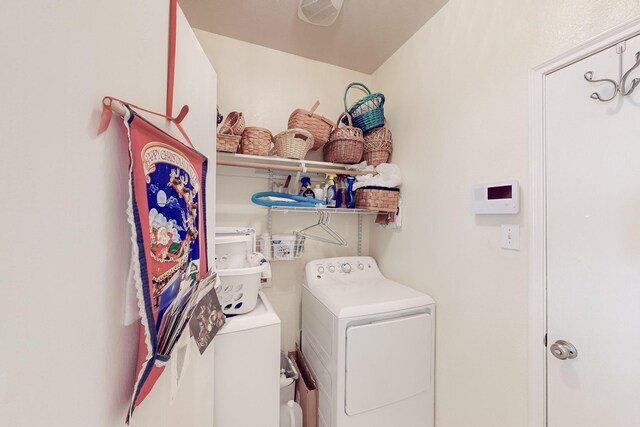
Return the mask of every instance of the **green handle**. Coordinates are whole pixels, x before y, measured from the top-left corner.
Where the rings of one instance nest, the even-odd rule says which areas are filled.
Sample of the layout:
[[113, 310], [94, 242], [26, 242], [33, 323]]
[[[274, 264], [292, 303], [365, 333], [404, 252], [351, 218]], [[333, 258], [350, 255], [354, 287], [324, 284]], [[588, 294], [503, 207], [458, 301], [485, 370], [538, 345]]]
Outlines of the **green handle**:
[[364, 84], [356, 82], [353, 82], [347, 86], [344, 96], [344, 103], [345, 111], [348, 111], [347, 100], [347, 94], [350, 88], [354, 86], [358, 87], [361, 90], [366, 91], [367, 95], [371, 95], [371, 92]]

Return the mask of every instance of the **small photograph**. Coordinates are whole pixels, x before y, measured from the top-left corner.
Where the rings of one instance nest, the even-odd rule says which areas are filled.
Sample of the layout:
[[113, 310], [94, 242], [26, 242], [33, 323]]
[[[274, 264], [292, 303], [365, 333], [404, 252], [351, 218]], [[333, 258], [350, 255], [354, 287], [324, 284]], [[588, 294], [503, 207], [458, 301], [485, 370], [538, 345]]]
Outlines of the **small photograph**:
[[197, 304], [190, 321], [190, 328], [199, 350], [202, 355], [206, 349], [213, 340], [215, 336], [225, 323], [226, 319], [219, 302], [215, 289], [212, 286], [209, 291]]

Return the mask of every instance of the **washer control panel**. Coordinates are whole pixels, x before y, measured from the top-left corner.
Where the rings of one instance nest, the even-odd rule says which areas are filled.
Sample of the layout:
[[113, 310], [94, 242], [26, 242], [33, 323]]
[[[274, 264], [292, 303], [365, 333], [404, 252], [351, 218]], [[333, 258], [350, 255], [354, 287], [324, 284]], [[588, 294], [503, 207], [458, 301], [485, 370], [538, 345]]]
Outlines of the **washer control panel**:
[[347, 278], [356, 280], [360, 280], [382, 276], [374, 259], [370, 257], [345, 257], [343, 258], [329, 258], [309, 262], [306, 267], [307, 280], [309, 283], [326, 278]]

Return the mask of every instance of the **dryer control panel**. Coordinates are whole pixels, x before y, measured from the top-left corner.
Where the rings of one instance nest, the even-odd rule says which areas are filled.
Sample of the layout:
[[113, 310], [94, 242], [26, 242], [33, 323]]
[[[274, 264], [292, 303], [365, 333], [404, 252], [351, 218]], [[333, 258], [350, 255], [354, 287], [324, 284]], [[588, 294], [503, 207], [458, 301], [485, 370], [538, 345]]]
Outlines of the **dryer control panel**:
[[327, 277], [331, 277], [335, 278], [340, 277], [348, 278], [354, 280], [369, 280], [383, 277], [374, 259], [370, 257], [341, 257], [337, 258], [331, 258], [321, 259], [309, 262], [306, 267], [306, 276], [308, 284]]

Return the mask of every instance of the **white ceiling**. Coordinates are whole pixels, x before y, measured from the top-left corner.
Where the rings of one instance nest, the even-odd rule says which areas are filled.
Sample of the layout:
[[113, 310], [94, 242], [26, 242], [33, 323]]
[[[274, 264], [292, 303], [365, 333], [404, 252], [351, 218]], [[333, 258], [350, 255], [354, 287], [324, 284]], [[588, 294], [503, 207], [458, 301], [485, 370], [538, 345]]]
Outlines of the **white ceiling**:
[[329, 27], [321, 27], [305, 23], [297, 18], [298, 0], [178, 0], [192, 27], [217, 34], [351, 69], [371, 74], [443, 6], [448, 0], [345, 0], [342, 10], [335, 23]]

